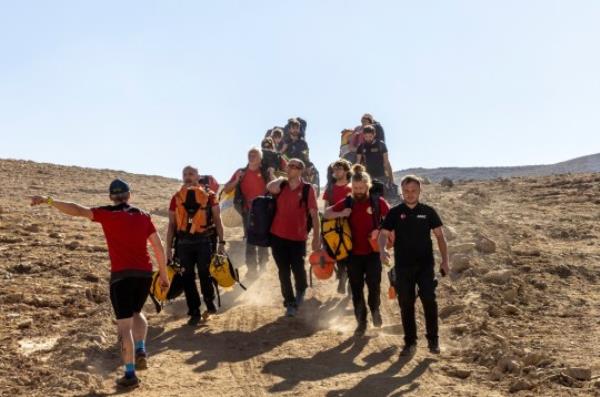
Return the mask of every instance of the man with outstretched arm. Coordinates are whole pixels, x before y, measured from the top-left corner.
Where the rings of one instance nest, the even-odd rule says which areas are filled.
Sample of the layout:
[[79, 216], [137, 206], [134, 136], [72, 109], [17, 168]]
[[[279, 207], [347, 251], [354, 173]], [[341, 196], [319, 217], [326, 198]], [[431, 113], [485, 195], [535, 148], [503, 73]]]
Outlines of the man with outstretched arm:
[[395, 257], [395, 272], [396, 276], [395, 285], [399, 302], [404, 333], [405, 345], [401, 353], [402, 356], [412, 356], [416, 351], [416, 344], [417, 338], [414, 306], [416, 298], [415, 290], [418, 285], [418, 293], [423, 306], [425, 316], [428, 345], [430, 352], [440, 354], [438, 335], [438, 310], [435, 291], [438, 282], [435, 277], [433, 247], [431, 237], [431, 231], [435, 235], [442, 259], [440, 270], [441, 275], [445, 276], [449, 271], [447, 246], [442, 227], [442, 222], [435, 209], [419, 202], [421, 183], [418, 177], [410, 175], [403, 178], [401, 184], [404, 202], [392, 208], [383, 223], [378, 241], [382, 263], [389, 263], [390, 255], [386, 250], [386, 245], [390, 232], [395, 231], [394, 253]]
[[152, 263], [147, 248], [147, 241], [151, 244], [158, 264], [161, 289], [169, 289], [163, 245], [148, 213], [129, 205], [131, 194], [128, 184], [117, 178], [109, 186], [109, 196], [114, 205], [90, 208], [75, 203], [56, 200], [46, 196], [32, 196], [31, 206], [46, 204], [70, 216], [82, 217], [101, 224], [105, 235], [111, 262], [110, 298], [117, 320], [118, 331], [121, 343], [122, 358], [125, 366], [125, 375], [116, 381], [119, 387], [137, 387], [140, 382], [134, 370], [147, 369], [147, 360], [145, 342], [147, 331], [147, 321], [142, 310], [149, 293], [152, 277]]

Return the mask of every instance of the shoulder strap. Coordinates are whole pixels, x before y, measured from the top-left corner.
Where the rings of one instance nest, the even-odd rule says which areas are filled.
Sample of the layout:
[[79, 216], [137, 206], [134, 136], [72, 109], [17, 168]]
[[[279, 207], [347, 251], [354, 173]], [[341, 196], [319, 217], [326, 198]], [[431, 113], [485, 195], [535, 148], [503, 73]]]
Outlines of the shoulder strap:
[[311, 184], [304, 182], [302, 182], [303, 184], [302, 196], [300, 204], [301, 206], [304, 205], [308, 211], [308, 199], [310, 191], [311, 185]]
[[374, 229], [379, 229], [381, 222], [381, 211], [379, 197], [378, 195], [372, 195], [370, 196], [371, 200], [371, 204], [373, 211], [373, 221]]
[[328, 204], [331, 205], [335, 204], [333, 201], [333, 194], [334, 186], [334, 182], [330, 181], [327, 185], [326, 189], [327, 199]]
[[347, 195], [345, 199], [345, 208], [352, 208], [354, 203], [354, 200], [352, 196], [351, 195]]

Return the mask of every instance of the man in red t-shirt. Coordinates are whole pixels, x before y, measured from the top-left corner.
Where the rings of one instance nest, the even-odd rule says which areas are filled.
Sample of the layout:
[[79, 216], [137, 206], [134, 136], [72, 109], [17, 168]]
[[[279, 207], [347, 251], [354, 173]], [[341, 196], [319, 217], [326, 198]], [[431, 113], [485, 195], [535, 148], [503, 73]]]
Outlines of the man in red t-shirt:
[[87, 218], [102, 225], [108, 247], [111, 264], [110, 298], [117, 320], [118, 330], [122, 346], [122, 358], [125, 365], [125, 375], [116, 381], [119, 387], [134, 387], [140, 385], [135, 370], [147, 368], [145, 341], [147, 330], [147, 320], [141, 311], [149, 293], [152, 277], [152, 263], [146, 246], [149, 240], [158, 263], [161, 288], [169, 289], [169, 282], [167, 276], [166, 263], [162, 243], [151, 220], [150, 215], [128, 204], [131, 195], [129, 187], [124, 181], [117, 179], [112, 182], [109, 188], [109, 196], [115, 205], [92, 208], [88, 208], [75, 203], [59, 201], [47, 196], [32, 196], [31, 206], [47, 204], [68, 215]]
[[353, 170], [352, 183], [352, 196], [342, 200], [326, 209], [324, 217], [328, 219], [347, 217], [350, 224], [352, 236], [352, 251], [348, 268], [354, 310], [358, 325], [355, 333], [361, 336], [367, 329], [367, 313], [363, 289], [366, 280], [368, 291], [368, 303], [373, 323], [377, 327], [381, 327], [382, 321], [380, 310], [380, 290], [382, 266], [379, 253], [374, 251], [371, 244], [371, 233], [380, 227], [381, 221], [389, 211], [389, 205], [383, 198], [370, 195], [369, 190], [371, 183], [370, 177], [362, 165], [355, 165]]
[[[184, 184], [178, 192], [172, 197], [169, 207], [169, 223], [167, 233], [166, 256], [169, 261], [175, 256], [172, 248], [176, 249], [177, 256], [184, 270], [182, 277], [189, 318], [188, 325], [197, 326], [202, 318], [200, 310], [201, 302], [196, 283], [196, 269], [200, 283], [200, 287], [207, 309], [204, 314], [204, 318], [217, 312], [214, 302], [215, 292], [209, 271], [209, 266], [214, 253], [224, 254], [225, 241], [223, 237], [223, 229], [218, 202], [215, 192], [198, 183], [199, 178], [197, 168], [187, 165], [182, 171]], [[176, 247], [172, 246], [176, 236]]]
[[[344, 159], [340, 159], [330, 165], [332, 176], [332, 180], [329, 180], [326, 186], [322, 197], [325, 202], [325, 207], [331, 206], [344, 199], [352, 193], [352, 189], [350, 183], [352, 163]], [[346, 294], [346, 284], [348, 280], [347, 273], [347, 266], [349, 258], [337, 262], [338, 293], [342, 294]]]
[[[279, 178], [272, 181], [267, 185], [268, 191], [277, 197], [276, 210], [271, 229], [271, 248], [273, 257], [277, 265], [283, 298], [287, 317], [295, 317], [298, 307], [302, 304], [307, 286], [307, 277], [305, 268], [306, 242], [308, 238], [308, 219], [310, 215], [313, 229], [312, 247], [313, 251], [321, 250], [320, 223], [315, 189], [312, 185], [304, 182], [301, 177], [306, 165], [302, 160], [294, 158], [289, 160], [286, 170], [288, 178]], [[296, 295], [292, 286], [291, 277], [292, 272], [295, 280]]]
[[[241, 216], [242, 215], [244, 230], [244, 234], [246, 237], [248, 226], [249, 214], [252, 202], [257, 197], [266, 194], [266, 186], [269, 181], [273, 179], [273, 170], [262, 167], [262, 153], [260, 149], [256, 148], [251, 148], [248, 153], [248, 163], [246, 167], [237, 170], [223, 189], [224, 193], [229, 193], [236, 188], [236, 201], [241, 202], [242, 208]], [[268, 248], [256, 246], [246, 242], [245, 258], [248, 271], [247, 277], [254, 280], [258, 275], [260, 265], [266, 267], [269, 257]]]

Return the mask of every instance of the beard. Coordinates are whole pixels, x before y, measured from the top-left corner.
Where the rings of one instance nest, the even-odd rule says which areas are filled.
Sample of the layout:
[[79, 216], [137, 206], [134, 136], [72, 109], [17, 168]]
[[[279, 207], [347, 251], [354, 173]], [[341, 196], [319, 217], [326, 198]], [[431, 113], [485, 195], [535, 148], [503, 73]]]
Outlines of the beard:
[[366, 201], [367, 197], [367, 194], [365, 193], [356, 193], [355, 192], [354, 197], [357, 201], [362, 202]]

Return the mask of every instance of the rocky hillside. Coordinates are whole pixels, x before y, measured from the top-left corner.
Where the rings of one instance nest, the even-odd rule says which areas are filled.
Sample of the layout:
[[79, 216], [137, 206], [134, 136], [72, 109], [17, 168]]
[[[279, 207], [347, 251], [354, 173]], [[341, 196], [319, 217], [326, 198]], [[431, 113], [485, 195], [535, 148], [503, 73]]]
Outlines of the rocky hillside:
[[[224, 303], [219, 315], [197, 329], [185, 327], [185, 306], [181, 298], [157, 316], [148, 304], [150, 369], [141, 373], [143, 386], [129, 396], [328, 396], [510, 396], [600, 396], [600, 331], [600, 174], [583, 174], [572, 176], [533, 177], [459, 183], [448, 189], [437, 184], [425, 186], [424, 200], [438, 209], [444, 221], [451, 252], [451, 276], [439, 280], [441, 356], [429, 355], [422, 337], [417, 355], [408, 362], [397, 357], [403, 340], [397, 301], [387, 299], [387, 280], [384, 274], [382, 301], [383, 329], [370, 328], [365, 338], [353, 338], [354, 322], [350, 298], [337, 294], [335, 280], [316, 281], [296, 319], [284, 319], [275, 266], [271, 261], [261, 276], [245, 293], [238, 289], [223, 294]], [[115, 393], [113, 382], [121, 370], [114, 323], [107, 293], [108, 259], [101, 228], [85, 220], [68, 218], [47, 207], [30, 208], [27, 196], [41, 192], [91, 205], [106, 204], [106, 185], [117, 175], [132, 183], [135, 204], [150, 211], [161, 232], [166, 228], [165, 207], [179, 183], [166, 178], [125, 174], [114, 171], [0, 160], [0, 323], [0, 396], [95, 396]], [[244, 278], [243, 247], [239, 228], [227, 230], [230, 251]], [[422, 314], [418, 303], [419, 331], [423, 335]]]
[[546, 165], [535, 165], [511, 167], [446, 167], [429, 169], [423, 168], [413, 168], [401, 170], [394, 173], [396, 178], [400, 178], [404, 175], [409, 174], [414, 174], [425, 177], [434, 182], [438, 182], [445, 178], [456, 180], [487, 180], [499, 178], [504, 178], [526, 176], [545, 176], [572, 173], [589, 173], [600, 172], [600, 153], [591, 155], [585, 156], [554, 164]]

